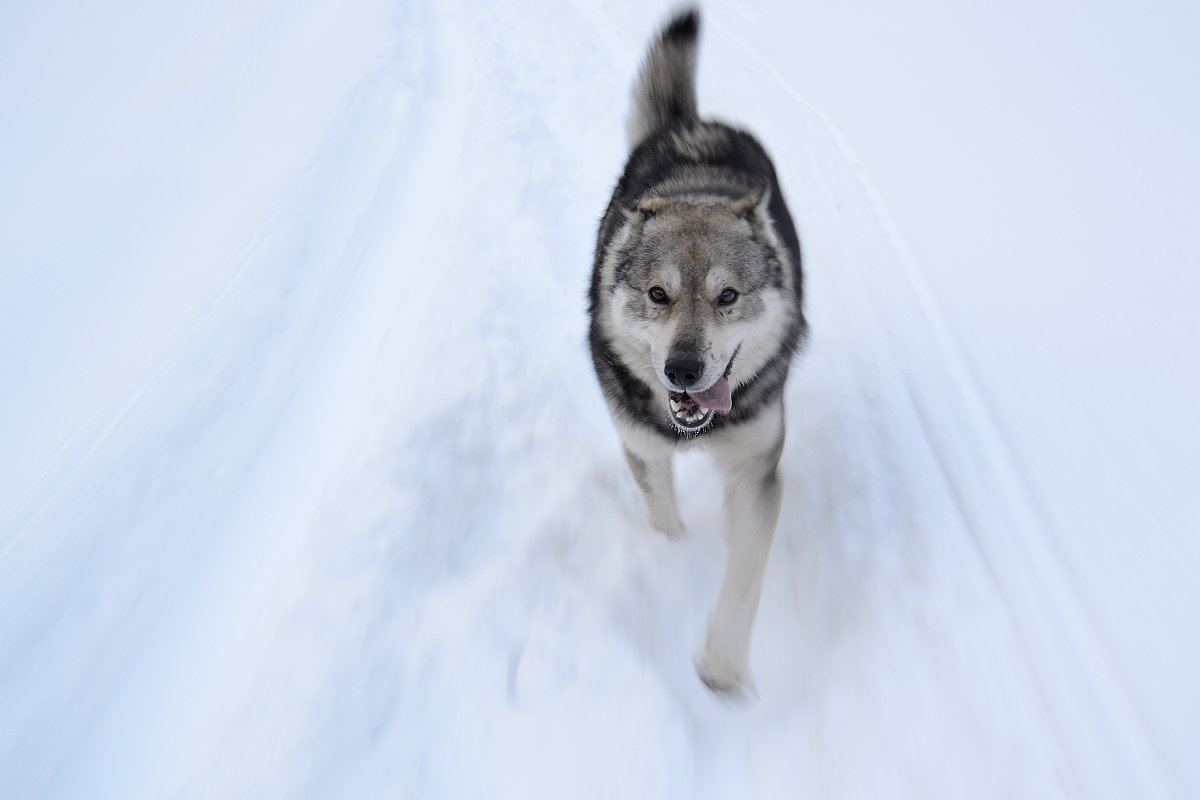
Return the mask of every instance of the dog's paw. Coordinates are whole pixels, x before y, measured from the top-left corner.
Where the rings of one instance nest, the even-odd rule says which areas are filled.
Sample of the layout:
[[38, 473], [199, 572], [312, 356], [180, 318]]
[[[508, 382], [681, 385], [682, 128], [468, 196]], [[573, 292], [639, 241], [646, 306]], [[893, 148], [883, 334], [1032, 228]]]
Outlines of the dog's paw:
[[706, 654], [699, 659], [695, 665], [697, 673], [702, 682], [715, 694], [731, 697], [739, 697], [749, 694], [752, 689], [749, 677], [745, 670], [720, 661]]
[[651, 517], [651, 524], [655, 529], [666, 535], [669, 539], [674, 540], [682, 539], [686, 536], [687, 530], [683, 522], [678, 518], [664, 520], [664, 519], [656, 517]]

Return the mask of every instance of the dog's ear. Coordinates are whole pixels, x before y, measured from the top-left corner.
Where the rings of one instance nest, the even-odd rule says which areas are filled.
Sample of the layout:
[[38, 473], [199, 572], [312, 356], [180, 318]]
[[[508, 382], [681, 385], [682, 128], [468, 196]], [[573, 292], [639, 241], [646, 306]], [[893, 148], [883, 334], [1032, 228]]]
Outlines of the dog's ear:
[[765, 212], [766, 208], [770, 201], [770, 186], [765, 177], [756, 176], [748, 190], [740, 197], [727, 203], [727, 207], [736, 214], [740, 216], [751, 216], [761, 209]]

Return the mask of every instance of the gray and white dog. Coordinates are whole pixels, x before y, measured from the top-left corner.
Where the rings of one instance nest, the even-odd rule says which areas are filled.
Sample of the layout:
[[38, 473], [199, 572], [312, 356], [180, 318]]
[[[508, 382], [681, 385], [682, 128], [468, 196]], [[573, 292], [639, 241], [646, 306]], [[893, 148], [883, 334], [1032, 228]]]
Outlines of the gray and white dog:
[[783, 390], [791, 362], [805, 337], [799, 241], [768, 155], [752, 135], [721, 123], [699, 120], [694, 86], [699, 14], [691, 9], [674, 18], [650, 47], [636, 84], [629, 130], [631, 153], [601, 223], [590, 289], [590, 349], [598, 379], [623, 442], [629, 467], [644, 496], [652, 524], [672, 538], [685, 533], [674, 498], [672, 455], [678, 449], [699, 444], [712, 452], [723, 477], [730, 546], [729, 562], [697, 669], [704, 682], [715, 691], [735, 691], [747, 686], [749, 645], [767, 558], [780, 508], [780, 485], [776, 472], [784, 440]]

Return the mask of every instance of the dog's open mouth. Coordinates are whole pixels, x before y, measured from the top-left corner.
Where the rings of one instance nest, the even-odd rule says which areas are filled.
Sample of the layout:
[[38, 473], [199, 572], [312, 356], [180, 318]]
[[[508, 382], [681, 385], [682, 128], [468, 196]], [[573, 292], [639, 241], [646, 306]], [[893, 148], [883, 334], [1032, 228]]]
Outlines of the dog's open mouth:
[[672, 421], [682, 431], [692, 433], [703, 429], [711, 422], [715, 414], [728, 415], [732, 409], [731, 389], [728, 379], [737, 350], [730, 360], [723, 375], [706, 390], [698, 392], [669, 392], [669, 405]]
[[685, 431], [692, 432], [700, 430], [710, 423], [713, 417], [714, 411], [702, 406], [693, 398], [685, 392], [669, 392], [669, 403], [672, 420], [677, 427]]

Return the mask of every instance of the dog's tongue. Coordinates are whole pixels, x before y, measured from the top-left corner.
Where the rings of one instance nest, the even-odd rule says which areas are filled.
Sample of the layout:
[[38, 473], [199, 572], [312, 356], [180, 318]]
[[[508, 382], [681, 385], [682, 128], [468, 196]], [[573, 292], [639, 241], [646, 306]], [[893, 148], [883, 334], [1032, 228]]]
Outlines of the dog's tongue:
[[730, 386], [726, 377], [722, 377], [708, 389], [702, 392], [688, 393], [691, 398], [698, 404], [719, 414], [726, 415], [731, 411], [732, 403]]

